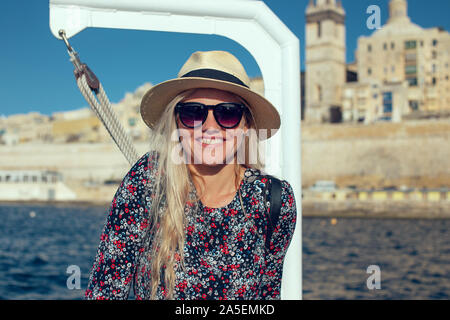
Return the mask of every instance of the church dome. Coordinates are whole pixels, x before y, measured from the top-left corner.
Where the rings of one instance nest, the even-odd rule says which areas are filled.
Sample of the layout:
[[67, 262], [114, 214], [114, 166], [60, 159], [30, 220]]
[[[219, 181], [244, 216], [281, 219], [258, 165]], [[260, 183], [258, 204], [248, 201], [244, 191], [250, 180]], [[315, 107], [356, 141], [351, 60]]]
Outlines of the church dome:
[[407, 0], [391, 0], [389, 4], [389, 13], [390, 13], [388, 22], [380, 29], [374, 32], [373, 35], [375, 37], [385, 37], [389, 36], [410, 35], [417, 35], [425, 31], [424, 29], [417, 25], [411, 22], [407, 12]]

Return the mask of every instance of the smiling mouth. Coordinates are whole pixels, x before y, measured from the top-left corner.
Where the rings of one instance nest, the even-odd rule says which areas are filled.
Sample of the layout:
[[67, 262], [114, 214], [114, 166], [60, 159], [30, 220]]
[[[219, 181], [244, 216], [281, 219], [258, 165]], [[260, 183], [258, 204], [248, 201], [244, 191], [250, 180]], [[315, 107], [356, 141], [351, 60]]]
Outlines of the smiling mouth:
[[209, 145], [213, 145], [222, 144], [224, 140], [220, 138], [218, 139], [215, 138], [211, 139], [206, 138], [202, 138], [201, 141], [204, 144]]
[[226, 140], [221, 137], [219, 137], [207, 138], [203, 137], [203, 138], [196, 139], [197, 142], [202, 144], [203, 147], [207, 147], [210, 146], [212, 147], [220, 145], [222, 145], [224, 142]]

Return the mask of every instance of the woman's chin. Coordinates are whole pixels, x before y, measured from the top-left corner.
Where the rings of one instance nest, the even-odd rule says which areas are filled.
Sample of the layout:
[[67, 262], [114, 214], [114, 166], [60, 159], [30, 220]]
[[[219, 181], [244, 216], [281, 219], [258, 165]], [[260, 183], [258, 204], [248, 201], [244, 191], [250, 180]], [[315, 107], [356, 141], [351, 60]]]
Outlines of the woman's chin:
[[194, 149], [194, 164], [215, 165], [221, 165], [225, 164], [232, 163], [235, 156], [234, 150], [227, 150], [226, 148], [212, 147], [210, 146], [206, 148], [202, 148], [200, 152], [195, 153]]
[[216, 166], [226, 164], [226, 159], [225, 159], [222, 157], [217, 157], [205, 156], [201, 158], [203, 159], [195, 159], [198, 160], [194, 163], [208, 166]]

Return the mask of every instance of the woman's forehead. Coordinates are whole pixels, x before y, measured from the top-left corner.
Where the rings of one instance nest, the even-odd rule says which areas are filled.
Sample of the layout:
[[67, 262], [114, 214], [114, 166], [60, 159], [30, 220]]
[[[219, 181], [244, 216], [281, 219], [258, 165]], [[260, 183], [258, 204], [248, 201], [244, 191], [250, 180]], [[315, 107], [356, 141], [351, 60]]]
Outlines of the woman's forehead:
[[191, 93], [183, 100], [184, 102], [191, 101], [206, 101], [207, 103], [212, 102], [242, 102], [242, 99], [238, 96], [230, 92], [225, 91], [216, 89], [208, 88], [200, 88], [196, 89]]

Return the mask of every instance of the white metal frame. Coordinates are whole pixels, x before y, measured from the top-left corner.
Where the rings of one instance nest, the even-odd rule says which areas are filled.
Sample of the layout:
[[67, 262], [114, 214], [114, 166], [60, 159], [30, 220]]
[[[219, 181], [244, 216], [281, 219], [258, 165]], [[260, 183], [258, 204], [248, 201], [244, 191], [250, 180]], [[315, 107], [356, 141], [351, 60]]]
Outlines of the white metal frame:
[[264, 80], [265, 97], [275, 105], [281, 116], [281, 130], [267, 142], [268, 152], [266, 171], [287, 180], [293, 188], [296, 200], [298, 216], [295, 233], [287, 254], [284, 266], [281, 294], [282, 299], [298, 300], [302, 298], [302, 245], [301, 232], [302, 228], [301, 193], [301, 131], [300, 96], [300, 47], [298, 39], [262, 1], [248, 0], [85, 0], [50, 0], [50, 28], [54, 36], [61, 39], [58, 33], [60, 29], [65, 30], [67, 39], [88, 27], [162, 31], [220, 35], [236, 41], [252, 54], [260, 68]]

